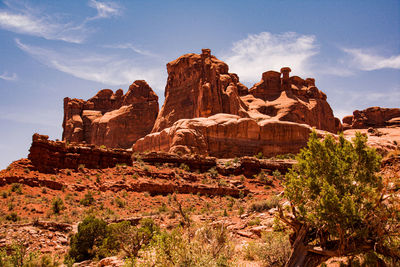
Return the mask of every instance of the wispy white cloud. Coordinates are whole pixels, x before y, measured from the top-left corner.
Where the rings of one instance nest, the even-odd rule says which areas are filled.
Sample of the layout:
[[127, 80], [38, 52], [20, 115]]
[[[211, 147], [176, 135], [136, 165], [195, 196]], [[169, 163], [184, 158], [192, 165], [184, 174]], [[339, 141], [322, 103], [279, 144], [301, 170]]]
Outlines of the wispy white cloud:
[[16, 73], [9, 74], [8, 72], [4, 72], [3, 74], [0, 74], [0, 79], [6, 80], [9, 81], [14, 81], [18, 79], [18, 77]]
[[88, 20], [91, 20], [103, 18], [107, 18], [112, 16], [116, 16], [120, 14], [121, 10], [120, 6], [114, 2], [102, 2], [94, 0], [90, 0], [89, 2], [89, 6], [96, 9], [97, 11], [97, 15], [93, 17], [88, 18]]
[[248, 82], [254, 82], [259, 81], [262, 73], [268, 70], [275, 70], [279, 71], [281, 67], [290, 66], [294, 74], [299, 75], [310, 75], [312, 67], [310, 61], [312, 56], [316, 55], [319, 51], [315, 36], [311, 35], [302, 35], [294, 32], [290, 32], [279, 34], [274, 34], [267, 32], [263, 32], [259, 34], [251, 34], [246, 38], [234, 43], [233, 47], [229, 53], [222, 57], [229, 65], [232, 72], [236, 72], [243, 81]]
[[102, 46], [106, 48], [123, 49], [127, 49], [131, 50], [136, 53], [141, 55], [153, 57], [159, 57], [159, 56], [149, 51], [141, 49], [129, 43], [125, 43], [121, 44], [109, 45], [104, 45]]
[[395, 55], [388, 57], [384, 57], [371, 52], [366, 51], [362, 49], [358, 49], [342, 48], [342, 50], [350, 56], [350, 62], [353, 67], [360, 70], [369, 71], [383, 69], [387, 68], [396, 69], [400, 69], [400, 55]]
[[43, 10], [18, 1], [14, 3], [6, 1], [4, 2], [7, 7], [6, 9], [0, 9], [0, 28], [17, 33], [41, 37], [50, 40], [60, 40], [72, 43], [82, 43], [88, 35], [93, 30], [88, 27], [87, 23], [94, 20], [107, 18], [119, 15], [121, 8], [116, 4], [112, 2], [101, 2], [94, 0], [92, 0], [87, 4], [91, 7], [96, 9], [97, 13], [95, 16], [86, 18], [80, 22], [64, 22], [60, 20], [62, 16], [50, 15], [46, 14]]
[[84, 27], [80, 27], [71, 23], [61, 23], [57, 17], [48, 15], [37, 8], [33, 8], [27, 4], [5, 2], [7, 9], [0, 9], [0, 28], [17, 33], [41, 37], [50, 40], [60, 40], [72, 43], [81, 43], [85, 38], [87, 31]]
[[143, 67], [142, 62], [133, 58], [124, 58], [120, 56], [109, 53], [105, 54], [96, 53], [79, 49], [60, 51], [25, 44], [16, 38], [16, 43], [18, 47], [47, 66], [69, 74], [82, 79], [99, 82], [108, 85], [115, 86], [128, 84], [135, 80], [141, 79], [145, 79], [152, 87], [160, 92], [165, 85], [166, 77], [165, 71], [161, 68], [162, 64], [156, 64], [160, 67]]

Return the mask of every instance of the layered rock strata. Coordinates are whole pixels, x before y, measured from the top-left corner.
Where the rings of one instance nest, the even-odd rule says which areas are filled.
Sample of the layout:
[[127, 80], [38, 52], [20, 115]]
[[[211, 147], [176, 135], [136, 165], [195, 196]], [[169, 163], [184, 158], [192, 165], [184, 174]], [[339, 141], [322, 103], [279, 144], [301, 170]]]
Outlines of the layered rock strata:
[[129, 88], [128, 92], [124, 95], [122, 89], [117, 90], [114, 94], [111, 89], [104, 89], [100, 91], [92, 98], [88, 100], [64, 98], [64, 109], [63, 134], [62, 139], [68, 142], [83, 143], [102, 145], [113, 148], [129, 148], [138, 139], [150, 133], [159, 110], [158, 101], [158, 97], [144, 80], [137, 80]]
[[177, 121], [174, 125], [159, 132], [150, 134], [138, 140], [133, 146], [133, 151], [164, 151], [172, 153], [181, 153], [186, 154], [193, 153], [212, 156], [222, 158], [226, 158], [247, 155], [254, 155], [260, 152], [265, 156], [271, 156], [279, 154], [296, 153], [306, 145], [311, 129], [308, 125], [282, 121], [266, 120], [257, 121], [250, 118], [242, 118], [236, 115], [224, 114], [219, 114], [206, 118], [184, 119]]
[[171, 127], [173, 123], [181, 119], [188, 119], [200, 117], [207, 117], [219, 113], [224, 113], [238, 115], [247, 117], [246, 110], [247, 108], [241, 100], [239, 96], [247, 93], [247, 88], [239, 82], [237, 74], [228, 73], [228, 65], [214, 57], [209, 49], [203, 49], [201, 54], [186, 54], [167, 64], [168, 79], [165, 89], [165, 101], [154, 125], [152, 132], [159, 132], [166, 128]]
[[396, 126], [400, 126], [400, 108], [387, 108], [375, 107], [371, 107], [364, 110], [355, 110], [351, 116], [347, 116], [343, 118], [343, 125], [344, 129], [363, 129], [371, 127], [377, 128], [378, 127]]
[[249, 95], [241, 98], [249, 107], [249, 111], [250, 117], [259, 117], [266, 118], [263, 115], [282, 121], [289, 121], [309, 125], [318, 129], [325, 130], [336, 134], [341, 128], [340, 120], [334, 117], [332, 109], [326, 100], [326, 95], [315, 86], [315, 80], [312, 78], [303, 79], [297, 76], [289, 77], [290, 69], [286, 67], [281, 69], [281, 73], [274, 71], [263, 72], [261, 81], [255, 84], [249, 91]]
[[32, 138], [32, 142], [28, 158], [36, 169], [41, 172], [48, 173], [54, 173], [59, 169], [78, 169], [80, 166], [93, 169], [113, 167], [119, 164], [123, 164], [132, 165], [131, 152], [123, 149], [104, 149], [90, 145], [68, 145], [64, 142], [60, 141], [52, 141], [48, 140], [48, 136], [36, 134], [34, 134]]

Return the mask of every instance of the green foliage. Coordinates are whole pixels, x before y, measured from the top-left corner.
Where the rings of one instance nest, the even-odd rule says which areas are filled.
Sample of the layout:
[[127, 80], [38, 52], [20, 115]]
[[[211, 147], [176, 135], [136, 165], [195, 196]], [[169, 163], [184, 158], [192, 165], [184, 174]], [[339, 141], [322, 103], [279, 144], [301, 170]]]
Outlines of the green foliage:
[[11, 192], [14, 192], [18, 194], [22, 194], [22, 188], [20, 183], [13, 183], [11, 187]]
[[52, 209], [55, 214], [59, 214], [65, 207], [64, 206], [63, 200], [59, 197], [55, 197], [52, 202]]
[[103, 240], [103, 244], [101, 248], [103, 254], [106, 256], [112, 255], [114, 253], [107, 253], [107, 251], [117, 251], [120, 249], [124, 252], [126, 256], [130, 258], [134, 258], [138, 255], [139, 251], [147, 246], [152, 240], [154, 235], [159, 232], [159, 229], [152, 219], [148, 218], [140, 220], [140, 227], [133, 226], [127, 221], [109, 225], [107, 231], [107, 237]]
[[100, 247], [107, 233], [107, 224], [105, 221], [96, 218], [92, 216], [88, 216], [78, 226], [78, 232], [74, 235], [72, 237], [70, 241], [70, 249], [67, 256], [77, 262], [93, 258], [97, 252], [96, 248]]
[[16, 212], [12, 212], [4, 217], [6, 218], [5, 219], [9, 221], [16, 222], [20, 220], [20, 217], [18, 216]]
[[264, 157], [263, 153], [261, 152], [260, 152], [257, 154], [253, 156], [258, 159], [263, 159]]
[[380, 167], [380, 157], [374, 150], [366, 146], [367, 138], [358, 132], [354, 141], [354, 145], [341, 135], [336, 143], [332, 136], [328, 136], [321, 142], [314, 131], [310, 137], [307, 148], [302, 150], [297, 158], [298, 164], [286, 174], [287, 181], [285, 185], [285, 196], [298, 208], [300, 220], [325, 231], [329, 231], [334, 236], [339, 237], [338, 225], [347, 234], [354, 233], [364, 235], [366, 228], [359, 228], [367, 219], [380, 196], [379, 192], [382, 187], [382, 180], [376, 174]]
[[44, 267], [55, 267], [61, 265], [56, 258], [50, 255], [42, 255], [36, 252], [27, 253], [27, 248], [21, 243], [13, 243], [12, 245], [5, 248], [0, 249], [0, 267], [38, 267], [36, 266]]
[[179, 168], [185, 171], [189, 172], [190, 171], [190, 167], [186, 164], [185, 163], [181, 163]]
[[212, 178], [217, 178], [218, 176], [218, 172], [216, 168], [217, 167], [213, 167], [211, 168], [210, 168], [208, 172]]
[[400, 233], [399, 229], [400, 221], [400, 215], [399, 196], [390, 187], [390, 178], [382, 179], [377, 173], [380, 169], [381, 158], [374, 149], [366, 146], [367, 136], [357, 133], [351, 143], [341, 135], [336, 142], [332, 136], [328, 135], [323, 140], [319, 140], [316, 132], [312, 132], [307, 147], [302, 150], [296, 158], [298, 162], [286, 175], [285, 194], [295, 208], [292, 212], [294, 216], [281, 218], [292, 223], [287, 225], [299, 225], [308, 229], [304, 241], [306, 246], [310, 244], [330, 251], [330, 255], [338, 255], [343, 256], [350, 254], [354, 255], [374, 251], [400, 262]]
[[80, 200], [80, 204], [85, 206], [89, 206], [93, 204], [95, 202], [95, 198], [94, 200], [93, 195], [91, 191], [88, 191], [84, 196], [84, 198]]

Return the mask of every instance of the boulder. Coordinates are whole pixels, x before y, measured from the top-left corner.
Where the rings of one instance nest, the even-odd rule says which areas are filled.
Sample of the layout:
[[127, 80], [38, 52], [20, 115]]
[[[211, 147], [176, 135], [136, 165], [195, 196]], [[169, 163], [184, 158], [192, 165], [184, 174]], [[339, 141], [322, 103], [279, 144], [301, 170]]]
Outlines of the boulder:
[[138, 139], [144, 136], [150, 132], [153, 126], [159, 110], [158, 101], [158, 97], [146, 82], [142, 80], [137, 80], [129, 88], [128, 92], [124, 95], [121, 88], [114, 93], [109, 89], [104, 89], [100, 91], [92, 98], [88, 100], [64, 98], [64, 103], [63, 140], [76, 143], [85, 143], [120, 148], [129, 148]]

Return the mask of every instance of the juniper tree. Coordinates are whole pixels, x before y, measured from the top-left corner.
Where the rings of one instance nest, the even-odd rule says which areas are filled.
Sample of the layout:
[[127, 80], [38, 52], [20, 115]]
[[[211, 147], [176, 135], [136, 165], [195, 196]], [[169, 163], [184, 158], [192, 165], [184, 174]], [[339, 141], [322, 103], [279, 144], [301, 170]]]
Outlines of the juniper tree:
[[382, 257], [398, 263], [400, 259], [399, 247], [400, 243], [400, 212], [398, 195], [394, 190], [389, 188], [390, 183], [377, 174], [380, 169], [381, 159], [374, 149], [370, 148], [366, 145], [367, 137], [357, 132], [352, 143], [340, 135], [337, 141], [330, 135], [326, 136], [323, 140], [319, 140], [316, 132], [312, 132], [307, 146], [296, 157], [298, 163], [286, 174], [285, 193], [291, 204], [291, 208], [287, 211], [280, 209], [280, 218], [294, 229], [291, 236], [292, 252], [286, 266], [316, 266], [332, 257], [362, 255], [373, 251], [378, 257], [378, 262], [383, 263]]

